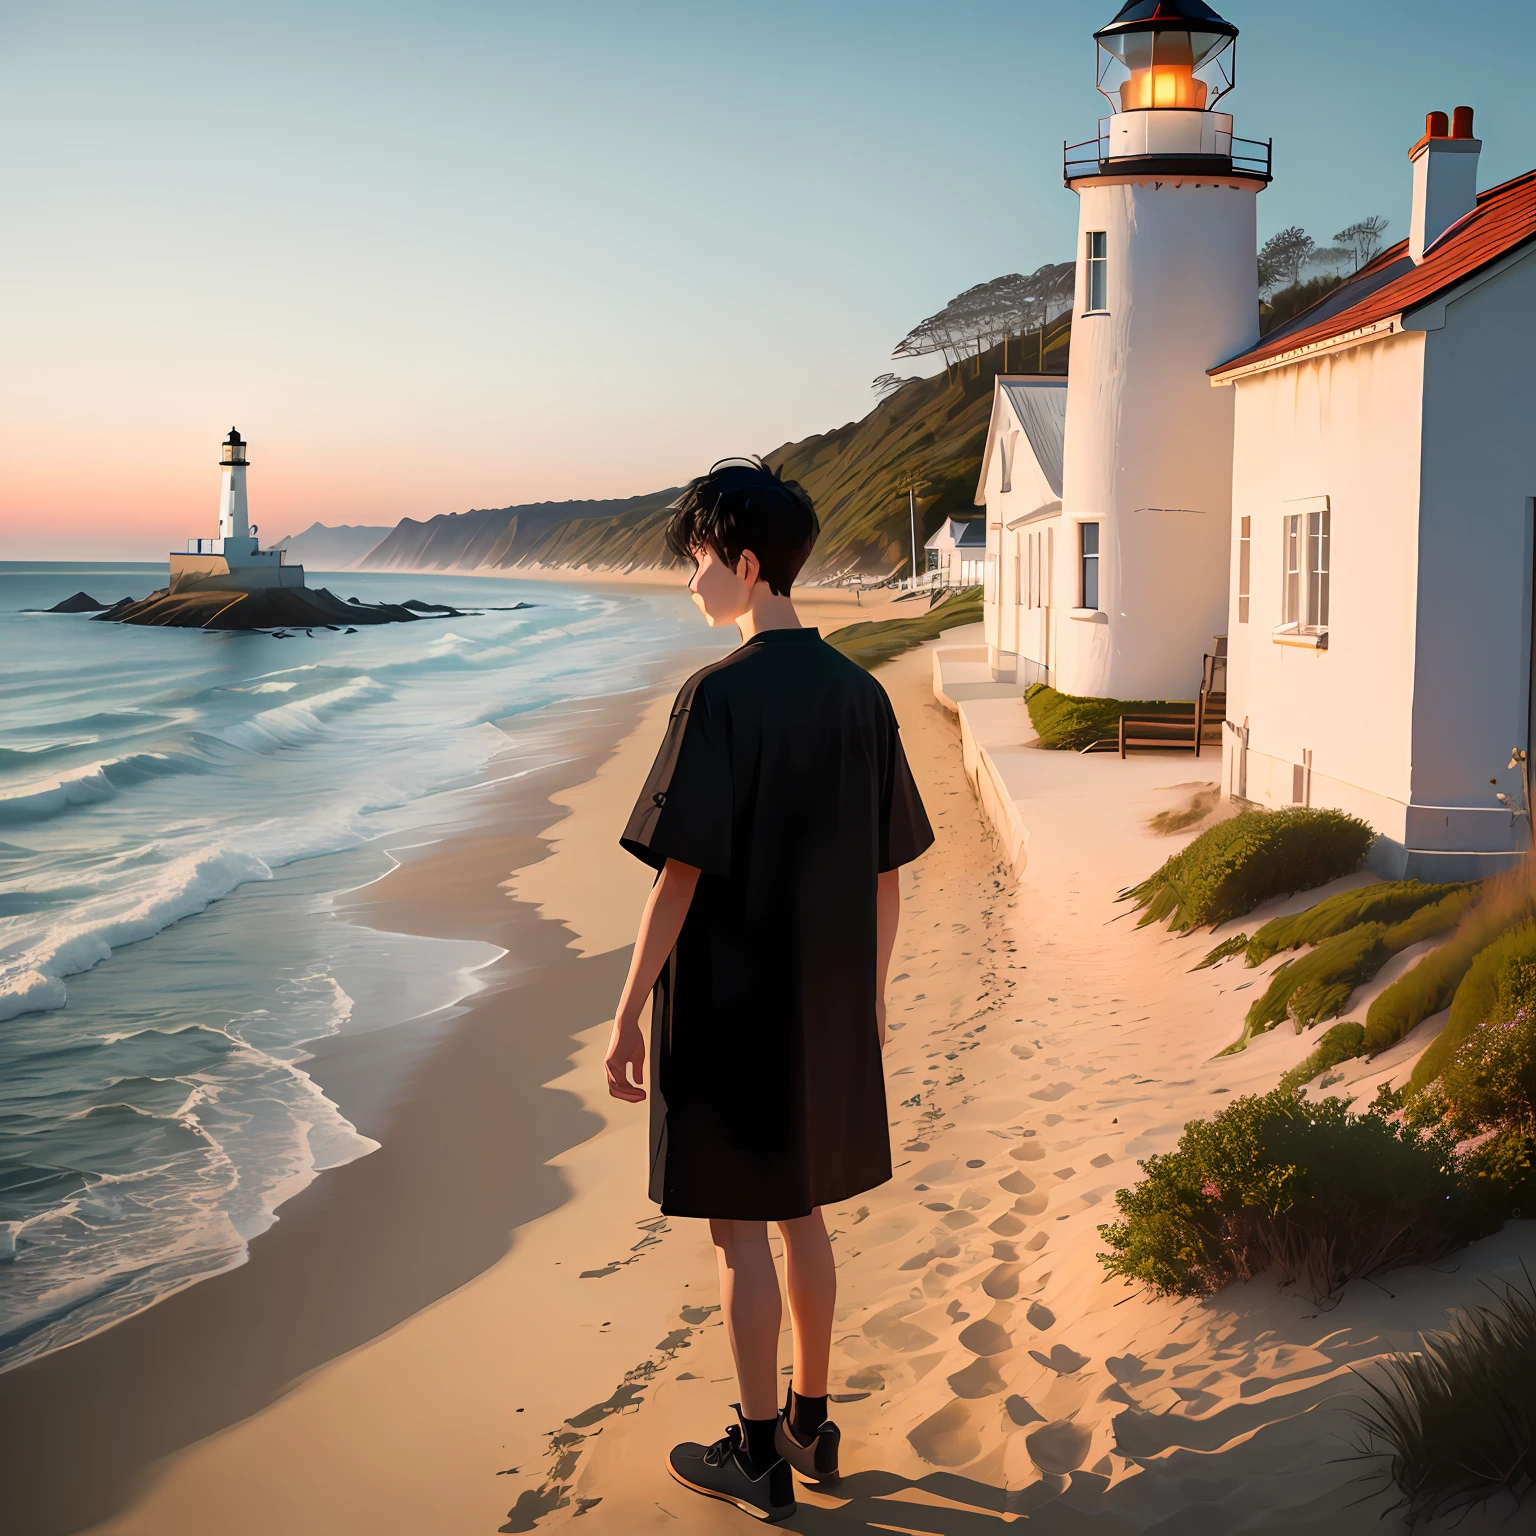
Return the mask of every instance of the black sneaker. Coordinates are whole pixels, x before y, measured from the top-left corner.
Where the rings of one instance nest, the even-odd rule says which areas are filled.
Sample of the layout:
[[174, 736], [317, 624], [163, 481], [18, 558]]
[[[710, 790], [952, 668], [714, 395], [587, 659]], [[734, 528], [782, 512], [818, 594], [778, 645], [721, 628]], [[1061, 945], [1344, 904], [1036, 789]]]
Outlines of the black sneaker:
[[813, 1434], [808, 1442], [803, 1444], [794, 1437], [791, 1427], [793, 1397], [791, 1388], [775, 1432], [775, 1448], [787, 1463], [807, 1479], [814, 1482], [835, 1483], [840, 1477], [838, 1462], [841, 1430], [830, 1420], [826, 1420]]
[[730, 1503], [752, 1516], [769, 1523], [783, 1520], [796, 1513], [790, 1466], [781, 1458], [759, 1473], [746, 1458], [743, 1431], [736, 1425], [731, 1425], [723, 1438], [708, 1446], [686, 1441], [673, 1448], [668, 1458], [668, 1470], [677, 1481], [689, 1489]]

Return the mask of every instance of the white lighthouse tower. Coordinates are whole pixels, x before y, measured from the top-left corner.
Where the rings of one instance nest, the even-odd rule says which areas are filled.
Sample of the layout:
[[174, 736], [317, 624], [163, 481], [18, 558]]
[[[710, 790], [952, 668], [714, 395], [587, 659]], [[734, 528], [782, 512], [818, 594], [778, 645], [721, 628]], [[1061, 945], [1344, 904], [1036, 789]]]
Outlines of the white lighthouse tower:
[[1213, 389], [1206, 371], [1257, 340], [1256, 195], [1270, 180], [1270, 144], [1234, 138], [1232, 116], [1214, 109], [1234, 83], [1237, 29], [1200, 0], [1132, 0], [1098, 33], [1098, 88], [1114, 109], [1094, 139], [1066, 148], [1063, 175], [1080, 202], [1075, 305], [1066, 412], [1062, 494], [1063, 529], [1056, 542], [1056, 589], [1067, 612], [1058, 627], [1055, 685], [1066, 693], [1128, 699], [1193, 698], [1212, 637], [1226, 630], [1233, 421], [1231, 391]]
[[256, 591], [278, 587], [304, 587], [303, 566], [287, 566], [283, 549], [261, 550], [257, 536], [258, 529], [250, 525], [246, 489], [247, 443], [233, 426], [222, 444], [218, 537], [188, 539], [186, 552], [172, 551], [169, 562], [171, 590], [179, 592], [195, 588]]
[[230, 542], [250, 540], [253, 552], [257, 544], [250, 534], [245, 480], [247, 465], [247, 446], [237, 429], [232, 427], [222, 446], [222, 477], [219, 516], [219, 537], [224, 543], [224, 553], [234, 553]]

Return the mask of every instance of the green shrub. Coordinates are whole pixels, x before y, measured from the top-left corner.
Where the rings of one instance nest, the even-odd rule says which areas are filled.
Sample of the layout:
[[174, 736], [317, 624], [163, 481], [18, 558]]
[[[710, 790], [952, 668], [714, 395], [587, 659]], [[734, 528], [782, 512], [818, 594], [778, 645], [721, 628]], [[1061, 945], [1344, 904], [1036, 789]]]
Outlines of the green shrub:
[[1062, 693], [1039, 682], [1026, 690], [1025, 697], [1032, 723], [1043, 747], [1059, 750], [1080, 750], [1102, 740], [1118, 740], [1119, 720], [1122, 714], [1190, 713], [1193, 701], [1133, 701], [1075, 696]]
[[978, 587], [957, 592], [928, 610], [908, 617], [860, 622], [840, 629], [827, 637], [828, 642], [862, 667], [869, 670], [937, 636], [949, 628], [982, 620], [982, 589]]
[[1449, 943], [1430, 955], [1402, 980], [1407, 981], [1440, 955], [1456, 949], [1443, 968], [1461, 967], [1453, 983], [1440, 974], [1433, 979], [1440, 1008], [1450, 1004], [1450, 1015], [1439, 1036], [1427, 1047], [1410, 1077], [1409, 1092], [1417, 1094], [1445, 1070], [1469, 1036], [1484, 1022], [1502, 1022], [1536, 1001], [1536, 927], [1526, 922], [1497, 933], [1496, 929], [1510, 920], [1501, 903], [1493, 903], [1483, 923], [1472, 922]]
[[[1444, 907], [1442, 917], [1461, 908], [1443, 904], [1478, 890], [1479, 881], [1437, 886], [1413, 880], [1396, 882], [1382, 882], [1339, 893], [1299, 913], [1270, 920], [1246, 944], [1246, 965], [1255, 966], [1283, 950], [1319, 944], [1325, 939], [1367, 922], [1396, 924], [1427, 907]], [[1445, 924], [1446, 929], [1454, 925], [1453, 918]]]
[[1282, 1091], [1293, 1091], [1340, 1064], [1363, 1054], [1364, 1042], [1364, 1026], [1356, 1021], [1345, 1021], [1330, 1028], [1322, 1037], [1318, 1045], [1304, 1060], [1281, 1077], [1279, 1086]]
[[1107, 1269], [1165, 1294], [1208, 1295], [1235, 1280], [1272, 1272], [1282, 1285], [1297, 1284], [1321, 1304], [1353, 1278], [1398, 1265], [1431, 1259], [1486, 1229], [1487, 1220], [1458, 1184], [1454, 1155], [1446, 1138], [1392, 1123], [1374, 1110], [1355, 1116], [1344, 1099], [1307, 1102], [1295, 1091], [1277, 1090], [1263, 1097], [1240, 1097], [1213, 1119], [1188, 1123], [1175, 1151], [1142, 1162], [1145, 1177], [1135, 1188], [1118, 1192], [1122, 1220], [1099, 1228], [1111, 1252], [1098, 1256]]
[[1449, 1331], [1424, 1338], [1422, 1350], [1389, 1359], [1385, 1383], [1363, 1377], [1371, 1396], [1361, 1418], [1366, 1438], [1356, 1453], [1363, 1459], [1384, 1461], [1383, 1479], [1398, 1490], [1408, 1525], [1463, 1511], [1504, 1491], [1520, 1504], [1536, 1480], [1536, 1296], [1528, 1274], [1523, 1288], [1506, 1284], [1502, 1295], [1461, 1315]]
[[1275, 812], [1249, 811], [1207, 829], [1145, 881], [1119, 894], [1144, 912], [1138, 927], [1168, 917], [1170, 928], [1177, 931], [1215, 925], [1248, 912], [1268, 899], [1319, 886], [1354, 871], [1376, 836], [1366, 824], [1339, 811], [1297, 807]]

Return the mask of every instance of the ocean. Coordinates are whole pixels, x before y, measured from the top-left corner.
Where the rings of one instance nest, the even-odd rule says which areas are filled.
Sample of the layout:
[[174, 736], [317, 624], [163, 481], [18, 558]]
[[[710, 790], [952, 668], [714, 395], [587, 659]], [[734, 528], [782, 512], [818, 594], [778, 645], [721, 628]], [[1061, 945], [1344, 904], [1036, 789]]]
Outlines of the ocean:
[[0, 564], [0, 1371], [85, 1337], [182, 1287], [240, 1262], [285, 1201], [321, 1173], [375, 1149], [303, 1070], [310, 1041], [415, 1019], [447, 1022], [499, 951], [486, 944], [381, 933], [344, 918], [336, 900], [392, 867], [382, 845], [450, 812], [455, 790], [557, 762], [562, 734], [540, 724], [548, 705], [648, 688], [679, 666], [720, 652], [683, 593], [604, 590], [495, 578], [310, 573], [310, 582], [360, 599], [497, 605], [470, 617], [278, 637], [99, 624], [82, 615], [29, 614], [83, 589], [105, 603], [164, 584], [164, 565]]

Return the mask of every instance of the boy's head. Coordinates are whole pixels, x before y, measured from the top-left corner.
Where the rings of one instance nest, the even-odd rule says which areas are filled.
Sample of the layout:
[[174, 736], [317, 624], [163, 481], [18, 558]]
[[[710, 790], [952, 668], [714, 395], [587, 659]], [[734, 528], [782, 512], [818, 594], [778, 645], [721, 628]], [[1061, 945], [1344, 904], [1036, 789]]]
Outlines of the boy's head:
[[819, 533], [819, 523], [810, 497], [796, 482], [783, 480], [759, 459], [727, 459], [714, 464], [709, 473], [692, 481], [673, 505], [673, 515], [666, 532], [668, 547], [679, 557], [692, 558], [697, 568], [690, 588], [711, 624], [732, 623], [751, 605], [753, 589], [762, 582], [774, 596], [787, 596]]

